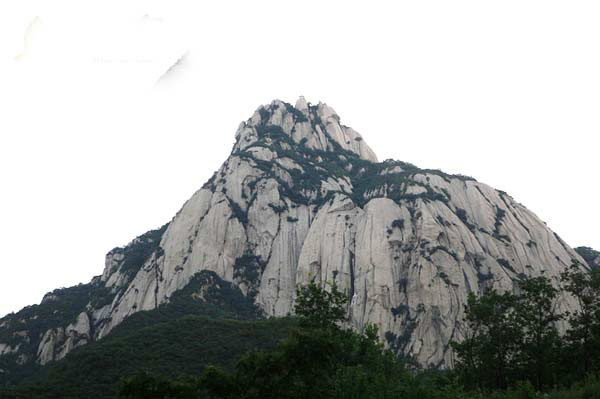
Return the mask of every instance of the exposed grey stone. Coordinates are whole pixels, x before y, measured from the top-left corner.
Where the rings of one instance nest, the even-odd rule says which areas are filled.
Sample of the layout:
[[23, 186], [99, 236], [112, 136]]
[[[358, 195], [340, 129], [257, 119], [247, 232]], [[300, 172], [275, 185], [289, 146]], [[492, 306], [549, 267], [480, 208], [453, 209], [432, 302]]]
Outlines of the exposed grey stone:
[[[106, 258], [105, 269], [98, 283], [110, 288], [115, 296], [110, 304], [97, 308], [91, 306], [70, 325], [49, 330], [42, 336], [36, 359], [41, 365], [63, 357], [73, 348], [104, 336], [132, 313], [155, 308], [185, 286], [198, 271], [209, 270], [237, 285], [259, 305], [267, 316], [281, 316], [292, 312], [296, 285], [315, 281], [327, 288], [334, 282], [349, 295], [349, 324], [360, 331], [369, 323], [377, 324], [382, 339], [399, 352], [413, 357], [424, 366], [451, 366], [454, 360], [448, 345], [450, 340], [463, 338], [463, 307], [470, 292], [478, 293], [489, 287], [513, 291], [522, 277], [546, 275], [558, 286], [560, 273], [573, 259], [582, 260], [577, 253], [556, 236], [537, 216], [506, 194], [473, 180], [427, 171], [408, 172], [406, 165], [384, 164], [376, 176], [386, 179], [401, 176], [406, 179], [401, 188], [404, 196], [397, 198], [390, 194], [391, 183], [370, 186], [361, 198], [350, 177], [367, 173], [367, 165], [378, 159], [357, 132], [341, 124], [339, 116], [326, 104], [310, 105], [301, 97], [294, 108], [280, 101], [261, 107], [237, 129], [234, 150], [208, 185], [196, 192], [175, 216], [162, 236], [159, 248], [131, 275], [123, 272], [124, 256], [122, 251], [111, 251]], [[339, 153], [341, 162], [358, 157], [362, 163], [345, 165], [345, 173], [325, 171], [323, 152], [313, 158], [293, 158], [291, 142], [304, 149]], [[249, 281], [236, 270], [236, 260], [249, 253], [259, 260], [256, 281]], [[275, 126], [292, 141], [280, 145], [288, 153], [279, 157], [272, 138], [261, 136], [266, 126]], [[313, 191], [294, 177], [312, 168], [327, 172]], [[560, 310], [572, 310], [577, 307], [572, 298], [563, 294], [558, 302]], [[305, 201], [295, 201], [286, 191], [304, 195]], [[0, 343], [0, 352], [17, 350]], [[303, 174], [301, 180], [315, 178]]]

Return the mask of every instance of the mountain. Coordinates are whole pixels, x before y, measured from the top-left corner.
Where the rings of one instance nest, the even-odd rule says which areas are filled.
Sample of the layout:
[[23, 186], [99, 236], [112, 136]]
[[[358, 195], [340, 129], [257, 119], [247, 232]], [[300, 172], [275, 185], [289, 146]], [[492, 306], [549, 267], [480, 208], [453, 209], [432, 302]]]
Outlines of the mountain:
[[600, 268], [600, 252], [593, 249], [589, 247], [578, 247], [574, 249], [585, 261], [590, 268]]
[[[61, 359], [75, 348], [111, 335], [112, 331], [135, 314], [169, 304], [201, 274], [208, 272], [237, 290], [264, 316], [285, 316], [292, 311], [296, 286], [314, 280], [323, 285], [334, 282], [349, 294], [349, 323], [360, 331], [368, 322], [378, 325], [380, 337], [397, 353], [412, 358], [422, 366], [451, 367], [453, 358], [448, 342], [463, 337], [463, 307], [470, 292], [480, 292], [489, 287], [517, 292], [520, 279], [544, 274], [558, 286], [560, 272], [574, 260], [585, 261], [538, 217], [507, 194], [463, 175], [452, 175], [393, 160], [380, 162], [359, 133], [342, 124], [336, 112], [326, 104], [310, 105], [301, 97], [295, 106], [277, 100], [258, 109], [251, 118], [239, 125], [232, 153], [217, 172], [184, 205], [167, 225], [138, 237], [125, 247], [114, 249], [107, 254], [104, 272], [87, 284], [48, 293], [40, 303], [0, 319], [0, 378], [35, 364], [42, 365]], [[558, 310], [573, 310], [577, 306], [572, 297], [562, 294]], [[198, 302], [203, 302], [203, 290], [189, 294]]]

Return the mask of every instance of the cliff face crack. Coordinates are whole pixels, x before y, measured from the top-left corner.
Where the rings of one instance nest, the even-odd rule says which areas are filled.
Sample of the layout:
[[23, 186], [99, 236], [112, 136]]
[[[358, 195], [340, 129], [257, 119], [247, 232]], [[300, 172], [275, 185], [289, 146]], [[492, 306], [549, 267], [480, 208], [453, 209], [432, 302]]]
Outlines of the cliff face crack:
[[475, 185], [475, 187], [480, 194], [486, 201], [491, 206], [493, 207], [493, 204], [487, 197], [480, 188], [479, 186]]
[[351, 231], [351, 242], [348, 250], [349, 254], [349, 266], [350, 290], [349, 294], [350, 302], [354, 296], [355, 290], [355, 260], [356, 246], [355, 231], [353, 234]]
[[154, 299], [154, 308], [158, 308], [159, 299], [158, 295], [159, 291], [160, 273], [159, 275], [158, 265], [156, 263], [154, 266], [155, 276], [155, 280]]
[[275, 241], [279, 235], [279, 234], [281, 230], [281, 217], [279, 217], [278, 220], [277, 230], [275, 234], [272, 238], [272, 242], [271, 243], [269, 253], [266, 262], [266, 264], [269, 264], [270, 261], [273, 253], [273, 249]]

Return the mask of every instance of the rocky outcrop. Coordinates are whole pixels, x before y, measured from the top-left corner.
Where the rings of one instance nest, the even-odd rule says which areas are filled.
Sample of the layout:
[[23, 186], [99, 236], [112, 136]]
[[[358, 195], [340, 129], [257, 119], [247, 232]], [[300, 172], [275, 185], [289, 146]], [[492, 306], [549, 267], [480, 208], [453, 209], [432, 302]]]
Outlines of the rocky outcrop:
[[[469, 293], [492, 287], [516, 292], [520, 279], [543, 274], [559, 286], [559, 273], [574, 260], [584, 260], [531, 212], [508, 195], [468, 177], [419, 168], [400, 161], [377, 162], [375, 154], [356, 131], [341, 124], [339, 116], [327, 104], [310, 105], [301, 97], [295, 106], [278, 101], [262, 107], [239, 126], [231, 155], [211, 179], [186, 202], [169, 224], [137, 238], [126, 247], [113, 249], [107, 256], [103, 274], [91, 282], [92, 297], [73, 324], [52, 327], [44, 332], [35, 355], [41, 364], [61, 358], [74, 347], [109, 334], [111, 330], [136, 311], [153, 309], [168, 301], [200, 271], [208, 271], [235, 285], [269, 316], [285, 315], [292, 311], [296, 286], [314, 280], [325, 286], [332, 281], [349, 294], [349, 324], [359, 330], [374, 322], [388, 346], [426, 366], [450, 366], [454, 362], [448, 342], [463, 337], [463, 306]], [[577, 306], [569, 296], [561, 296], [558, 306], [567, 311]], [[47, 296], [44, 301], [49, 306], [61, 297]]]
[[91, 330], [89, 317], [86, 312], [82, 312], [73, 323], [69, 324], [66, 328], [60, 327], [53, 329], [47, 330], [40, 343], [37, 352], [37, 362], [42, 365], [54, 360], [58, 360], [63, 358], [73, 349], [89, 342], [91, 337]]
[[19, 346], [21, 345], [17, 345], [14, 347], [8, 344], [4, 344], [0, 343], [0, 356], [3, 355], [15, 353], [19, 350]]

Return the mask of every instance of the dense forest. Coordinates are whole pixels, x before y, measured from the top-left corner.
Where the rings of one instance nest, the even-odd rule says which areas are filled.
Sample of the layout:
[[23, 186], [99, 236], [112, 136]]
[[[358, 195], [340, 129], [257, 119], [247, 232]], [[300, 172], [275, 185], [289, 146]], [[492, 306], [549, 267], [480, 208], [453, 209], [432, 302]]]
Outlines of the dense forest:
[[[521, 280], [518, 293], [488, 291], [479, 296], [471, 295], [465, 307], [466, 340], [451, 343], [458, 360], [453, 370], [418, 370], [409, 359], [400, 359], [378, 342], [376, 326], [368, 326], [360, 333], [344, 327], [347, 297], [334, 285], [325, 290], [314, 284], [298, 288], [294, 317], [265, 320], [257, 319], [252, 307], [234, 293], [221, 297], [215, 291], [212, 305], [200, 311], [204, 314], [212, 310], [211, 317], [186, 314], [199, 309], [183, 295], [158, 313], [143, 312], [106, 339], [78, 349], [31, 380], [0, 392], [2, 397], [22, 398], [37, 397], [205, 398], [564, 398], [600, 398], [600, 270], [585, 271], [575, 263], [562, 274], [562, 287], [579, 301], [580, 310], [565, 315], [555, 312], [558, 290], [543, 276]], [[558, 332], [556, 321], [568, 320], [569, 330]], [[245, 316], [232, 321], [232, 315], [241, 314]]]

